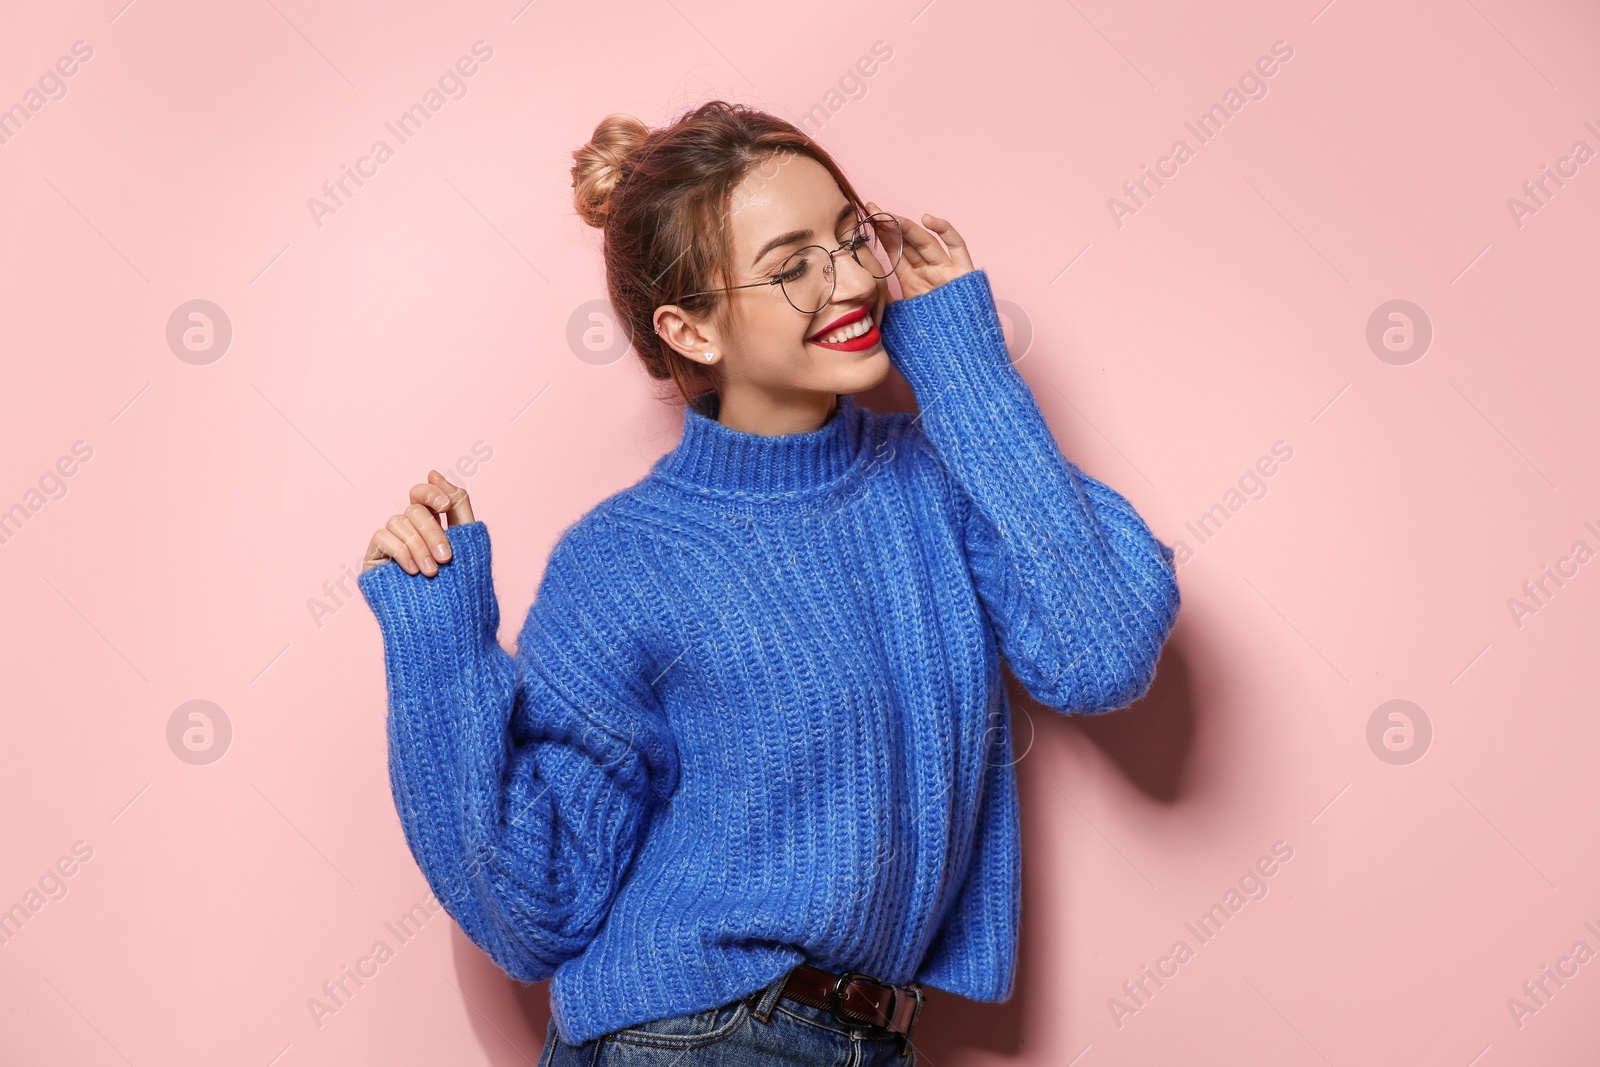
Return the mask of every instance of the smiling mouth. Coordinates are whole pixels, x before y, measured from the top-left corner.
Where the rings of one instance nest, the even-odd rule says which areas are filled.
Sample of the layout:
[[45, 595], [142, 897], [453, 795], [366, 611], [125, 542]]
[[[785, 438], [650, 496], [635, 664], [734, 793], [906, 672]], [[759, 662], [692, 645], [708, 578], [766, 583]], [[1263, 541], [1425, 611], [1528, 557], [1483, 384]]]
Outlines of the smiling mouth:
[[830, 347], [848, 344], [877, 333], [877, 325], [874, 315], [874, 305], [867, 305], [839, 318], [808, 337], [809, 342]]

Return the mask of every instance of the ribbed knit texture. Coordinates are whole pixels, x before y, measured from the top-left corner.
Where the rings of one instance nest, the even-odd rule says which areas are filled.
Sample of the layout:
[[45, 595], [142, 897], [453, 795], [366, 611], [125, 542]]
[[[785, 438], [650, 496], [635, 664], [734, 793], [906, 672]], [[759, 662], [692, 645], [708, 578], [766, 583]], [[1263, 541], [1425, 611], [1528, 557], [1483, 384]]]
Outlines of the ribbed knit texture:
[[1108, 712], [1144, 695], [1180, 606], [1172, 554], [1123, 497], [1064, 459], [1024, 380], [1010, 363], [986, 272], [978, 270], [885, 309], [883, 344], [916, 393], [921, 415], [875, 413], [840, 395], [836, 413], [815, 432], [769, 437], [732, 430], [691, 406], [680, 443], [637, 484], [606, 499], [559, 536], [512, 655], [500, 647], [489, 534], [481, 520], [448, 529], [454, 557], [432, 578], [409, 575], [392, 560], [361, 574], [358, 584], [381, 625], [386, 662], [391, 783], [406, 839], [431, 888], [468, 936], [515, 979], [552, 979], [552, 1011], [562, 1038], [574, 1044], [634, 1023], [713, 1007], [763, 986], [802, 960], [995, 1002], [1011, 996], [1021, 906], [1018, 806], [1001, 654], [1032, 697], [1063, 712]]

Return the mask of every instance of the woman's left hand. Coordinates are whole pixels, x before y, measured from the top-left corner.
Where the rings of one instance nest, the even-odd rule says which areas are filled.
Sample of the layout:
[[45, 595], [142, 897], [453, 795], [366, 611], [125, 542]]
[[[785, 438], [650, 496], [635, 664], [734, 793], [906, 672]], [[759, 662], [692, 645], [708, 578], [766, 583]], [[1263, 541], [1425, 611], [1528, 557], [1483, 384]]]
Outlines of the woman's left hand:
[[[896, 215], [902, 234], [902, 254], [894, 274], [899, 280], [903, 298], [908, 299], [922, 294], [975, 269], [965, 241], [948, 221], [925, 213], [922, 217], [926, 229], [910, 219]], [[869, 212], [876, 213], [880, 210], [875, 203], [868, 201]]]

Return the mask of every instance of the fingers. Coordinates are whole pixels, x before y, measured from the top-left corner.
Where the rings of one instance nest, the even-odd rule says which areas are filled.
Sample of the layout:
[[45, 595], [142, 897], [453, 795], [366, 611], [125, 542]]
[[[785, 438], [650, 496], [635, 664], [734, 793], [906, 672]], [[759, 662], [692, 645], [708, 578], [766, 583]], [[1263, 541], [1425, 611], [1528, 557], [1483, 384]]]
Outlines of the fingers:
[[364, 573], [392, 559], [409, 574], [436, 575], [439, 569], [439, 563], [448, 562], [450, 555], [448, 540], [444, 540], [444, 556], [440, 557], [434, 545], [412, 521], [408, 513], [392, 516], [386, 526], [374, 533], [365, 556], [362, 569]]
[[[924, 214], [921, 218], [927, 229], [906, 217], [895, 215], [902, 232], [902, 263], [915, 268], [952, 265], [964, 272], [974, 269], [970, 252], [963, 238], [947, 220], [930, 214]], [[873, 202], [867, 201], [869, 211], [876, 212], [882, 210]]]
[[[407, 544], [406, 536], [393, 532], [388, 526], [375, 532], [373, 536], [363, 571], [369, 570], [390, 559], [394, 560], [406, 573], [416, 575], [420, 569]], [[403, 516], [396, 516], [391, 519], [391, 523], [398, 519], [404, 522]]]
[[[446, 512], [453, 502], [448, 481], [441, 485], [432, 480], [438, 472], [430, 470], [428, 482], [414, 484], [409, 491], [409, 503], [423, 505], [439, 513]], [[456, 523], [451, 519], [451, 526]]]
[[447, 517], [450, 525], [453, 526], [474, 521], [469, 495], [465, 489], [452, 483], [436, 470], [430, 470], [427, 484], [444, 493], [447, 499]]
[[951, 260], [959, 268], [965, 271], [972, 271], [974, 267], [970, 252], [963, 238], [947, 220], [926, 213], [923, 218], [932, 230], [938, 234], [948, 248]]
[[[405, 508], [401, 515], [412, 524], [413, 537], [406, 540], [414, 558], [425, 574], [431, 575], [437, 568], [430, 570], [428, 566], [448, 560], [450, 553], [449, 541], [434, 512], [425, 505], [413, 504]], [[395, 528], [391, 519], [390, 529]]]
[[363, 559], [362, 574], [388, 561], [391, 557], [384, 539], [387, 534], [387, 530], [378, 530], [371, 539]]
[[399, 514], [392, 516], [384, 527], [374, 533], [363, 561], [363, 573], [376, 567], [388, 559], [393, 559], [409, 574], [436, 575], [440, 564], [449, 562], [453, 554], [449, 540], [435, 513], [445, 513], [451, 526], [474, 521], [467, 490], [451, 483], [435, 470], [429, 470], [429, 481], [414, 485], [409, 492], [410, 504]]
[[[414, 561], [423, 567], [423, 573], [431, 574], [424, 564], [427, 559], [441, 563], [449, 561], [451, 553], [448, 537], [444, 534], [435, 514], [446, 512], [452, 505], [451, 493], [439, 485], [427, 482], [414, 485], [409, 494], [411, 503], [401, 514], [411, 521], [412, 528], [424, 543], [419, 555], [414, 553]], [[430, 470], [430, 480], [438, 472]], [[456, 524], [452, 518], [450, 525]]]
[[949, 258], [939, 240], [927, 230], [910, 219], [899, 217], [902, 234], [902, 259], [910, 262], [914, 266], [940, 266], [949, 262]]
[[[899, 225], [902, 237], [901, 265], [921, 266], [924, 262], [918, 245], [914, 245], [913, 229], [920, 235], [922, 241], [928, 241], [932, 238], [911, 220], [892, 212], [885, 212], [895, 219]], [[867, 205], [872, 214], [882, 210], [873, 202], [868, 200]]]
[[435, 537], [442, 539], [444, 535], [430, 511], [422, 505], [411, 505], [402, 513], [390, 517], [385, 528], [390, 538], [397, 542], [399, 550], [391, 555], [408, 573], [431, 577], [438, 572]]

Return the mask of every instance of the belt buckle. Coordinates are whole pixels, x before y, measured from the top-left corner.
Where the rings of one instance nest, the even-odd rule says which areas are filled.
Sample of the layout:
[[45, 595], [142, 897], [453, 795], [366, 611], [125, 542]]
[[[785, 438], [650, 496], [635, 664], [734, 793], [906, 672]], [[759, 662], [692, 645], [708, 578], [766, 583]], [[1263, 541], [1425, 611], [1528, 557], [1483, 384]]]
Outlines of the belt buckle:
[[904, 1056], [910, 1040], [910, 1034], [914, 1029], [924, 1003], [924, 998], [921, 983], [913, 981], [909, 985], [915, 999], [915, 1006], [905, 1031], [897, 1035], [899, 1053]]
[[[891, 1029], [898, 1005], [899, 988], [862, 972], [848, 970], [837, 976], [829, 998], [829, 1011], [838, 1021], [851, 1025], [867, 1025], [876, 1026], [882, 1029]], [[886, 1014], [886, 1024], [881, 1024], [847, 1017], [842, 1011], [843, 1005], [844, 988], [852, 976], [889, 989], [891, 993], [891, 1002]]]

